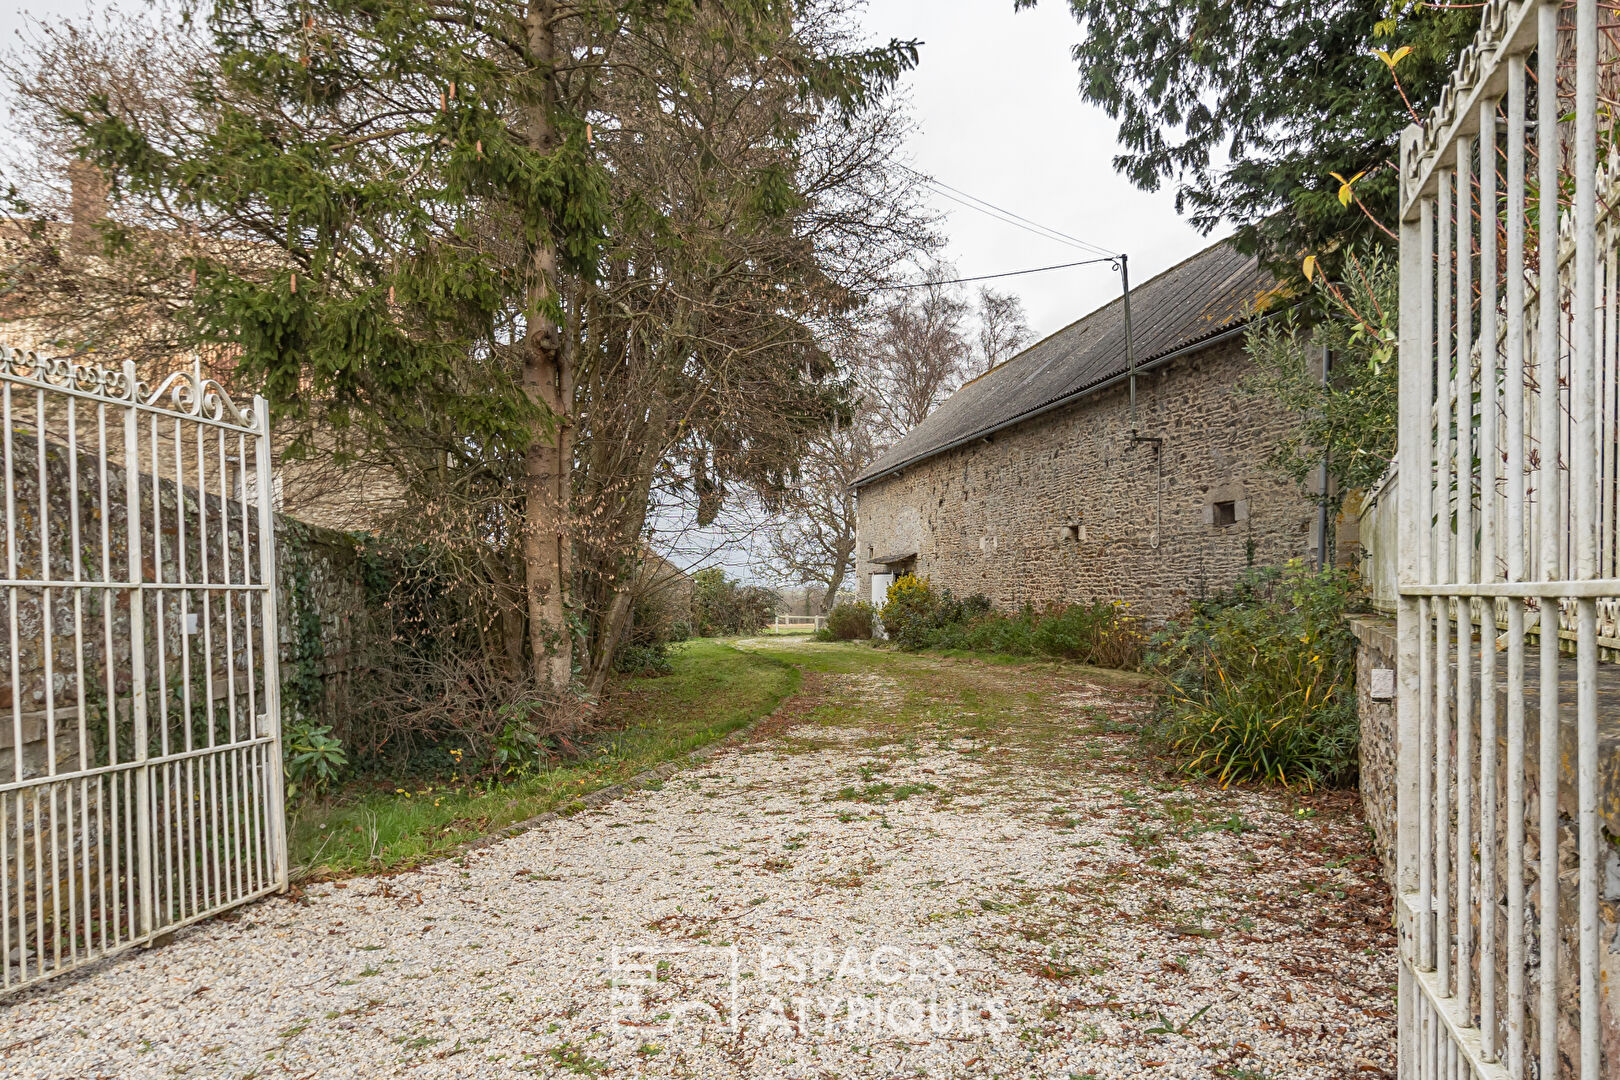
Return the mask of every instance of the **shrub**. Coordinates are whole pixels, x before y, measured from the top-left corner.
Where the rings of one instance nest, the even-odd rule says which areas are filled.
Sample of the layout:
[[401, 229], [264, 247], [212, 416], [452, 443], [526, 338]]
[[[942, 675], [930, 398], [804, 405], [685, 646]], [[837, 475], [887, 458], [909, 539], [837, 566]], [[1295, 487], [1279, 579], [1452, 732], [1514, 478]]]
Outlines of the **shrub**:
[[692, 579], [692, 630], [701, 637], [759, 633], [775, 615], [778, 599], [770, 590], [727, 578], [721, 568], [710, 568], [697, 572]]
[[883, 625], [898, 646], [910, 649], [953, 649], [1021, 656], [1052, 656], [1104, 667], [1137, 669], [1141, 664], [1147, 637], [1123, 605], [1105, 601], [1055, 606], [1038, 615], [1030, 604], [1015, 616], [996, 614], [987, 596], [975, 594], [958, 600], [949, 590], [936, 594], [927, 580], [909, 576], [900, 578], [890, 587], [888, 602], [882, 610]]
[[614, 670], [620, 673], [645, 677], [659, 677], [671, 674], [674, 669], [669, 656], [670, 648], [668, 642], [630, 642], [619, 647], [614, 656], [613, 663]]
[[323, 793], [348, 765], [347, 755], [340, 740], [332, 736], [330, 726], [317, 726], [299, 717], [291, 723], [286, 733], [284, 757], [288, 786], [287, 797], [294, 800], [302, 796], [317, 796]]
[[874, 608], [868, 603], [860, 602], [837, 604], [829, 613], [826, 624], [827, 640], [843, 641], [869, 639], [873, 632]]
[[1098, 600], [1053, 609], [1033, 627], [1031, 636], [1033, 646], [1037, 652], [1101, 667], [1135, 669], [1140, 666], [1147, 637], [1139, 629], [1135, 619], [1127, 615], [1123, 604]]
[[940, 623], [940, 602], [928, 579], [908, 574], [900, 577], [890, 585], [880, 615], [886, 632], [900, 647], [912, 649], [923, 647], [925, 634]]
[[357, 700], [355, 713], [365, 721], [354, 726], [369, 733], [376, 742], [355, 745], [356, 770], [363, 775], [397, 777], [463, 770], [463, 753], [473, 761], [489, 765], [495, 775], [505, 775], [516, 745], [531, 736], [540, 757], [568, 750], [593, 724], [592, 712], [571, 691], [559, 694], [538, 683], [526, 669], [511, 671], [500, 657], [471, 655], [457, 651], [425, 656], [398, 647], [368, 677], [364, 685], [366, 696]]
[[1215, 777], [1219, 782], [1270, 781], [1293, 787], [1341, 786], [1355, 783], [1359, 734], [1354, 691], [1354, 639], [1343, 618], [1355, 605], [1354, 579], [1340, 571], [1313, 572], [1296, 561], [1284, 567], [1252, 571], [1234, 588], [1195, 605], [1188, 617], [1155, 637], [1150, 663], [1168, 677], [1171, 685], [1149, 734], [1183, 759], [1185, 768]]

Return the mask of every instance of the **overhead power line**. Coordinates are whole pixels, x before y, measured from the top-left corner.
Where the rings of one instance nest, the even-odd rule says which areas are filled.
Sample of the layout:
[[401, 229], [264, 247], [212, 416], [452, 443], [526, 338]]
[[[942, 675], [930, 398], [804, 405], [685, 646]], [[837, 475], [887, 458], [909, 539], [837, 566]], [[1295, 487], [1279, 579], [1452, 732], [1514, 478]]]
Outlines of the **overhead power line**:
[[1119, 253], [1045, 225], [915, 170], [907, 170], [937, 193], [953, 202], [1039, 236], [1102, 255], [1112, 257]]
[[965, 283], [1051, 271], [1105, 262], [1117, 262], [1119, 257], [1110, 255], [1091, 259], [984, 275], [980, 275], [940, 281], [927, 281], [883, 286], [878, 290], [904, 290]]

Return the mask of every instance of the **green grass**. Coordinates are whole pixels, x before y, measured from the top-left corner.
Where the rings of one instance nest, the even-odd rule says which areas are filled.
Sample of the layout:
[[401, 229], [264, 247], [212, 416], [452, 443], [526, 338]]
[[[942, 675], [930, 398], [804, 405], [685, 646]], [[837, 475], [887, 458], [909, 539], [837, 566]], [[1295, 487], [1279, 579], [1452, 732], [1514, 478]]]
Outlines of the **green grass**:
[[406, 791], [349, 790], [296, 808], [291, 821], [290, 853], [296, 876], [317, 879], [407, 868], [438, 858], [469, 840], [551, 810], [569, 811], [580, 797], [711, 743], [770, 712], [800, 685], [799, 670], [775, 657], [740, 651], [721, 641], [703, 640], [688, 643], [672, 653], [673, 674], [659, 678], [624, 678], [612, 683], [603, 705], [605, 725], [586, 753], [510, 783], [445, 787], [414, 784]]
[[1162, 679], [1152, 674], [1115, 668], [1099, 667], [1059, 658], [953, 648], [930, 648], [920, 651], [926, 654], [951, 659], [976, 661], [988, 665], [1051, 669], [1078, 676], [1096, 684], [1129, 691], [1154, 692], [1162, 687]]

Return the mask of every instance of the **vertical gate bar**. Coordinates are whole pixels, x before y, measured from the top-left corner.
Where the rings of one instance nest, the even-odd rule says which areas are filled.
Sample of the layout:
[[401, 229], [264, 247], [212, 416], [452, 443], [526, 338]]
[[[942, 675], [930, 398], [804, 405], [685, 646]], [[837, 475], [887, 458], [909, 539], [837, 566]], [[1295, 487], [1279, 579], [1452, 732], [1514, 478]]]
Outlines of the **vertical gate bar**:
[[[233, 775], [238, 800], [236, 842], [239, 890], [245, 893], [251, 889], [251, 865], [248, 850], [248, 823], [244, 815], [250, 808], [250, 804], [242, 801], [250, 797], [251, 786], [245, 773], [248, 758], [239, 752], [235, 758], [236, 771]], [[256, 659], [253, 592], [248, 588], [243, 591], [246, 717], [247, 723], [246, 738], [251, 739], [256, 735], [257, 719]], [[243, 537], [243, 583], [249, 587], [253, 582], [250, 534], [250, 516], [248, 460], [248, 442], [245, 434], [239, 431], [237, 436], [238, 456], [238, 485]]]
[[[1615, 220], [1611, 214], [1606, 221], [1605, 253], [1605, 276], [1603, 352], [1603, 387], [1599, 420], [1599, 436], [1604, 466], [1602, 482], [1606, 504], [1599, 525], [1609, 556], [1599, 565], [1598, 576], [1615, 576], [1617, 561], [1616, 547], [1617, 509], [1616, 503], [1617, 451], [1620, 447], [1620, 432], [1616, 426], [1617, 394], [1620, 390], [1620, 309], [1620, 252], [1616, 246], [1617, 237]], [[1620, 626], [1616, 626], [1610, 635], [1620, 637]]]
[[[1548, 0], [1538, 9], [1537, 94], [1539, 290], [1537, 386], [1540, 410], [1540, 466], [1536, 480], [1541, 509], [1535, 523], [1542, 579], [1555, 580], [1558, 572], [1559, 496], [1560, 479], [1558, 475], [1559, 423], [1558, 382], [1561, 317], [1558, 242], [1559, 101], [1557, 87], [1557, 1]], [[1538, 1020], [1540, 1077], [1557, 1076], [1558, 892], [1557, 870], [1558, 708], [1558, 614], [1556, 601], [1543, 597], [1538, 603], [1539, 620], [1538, 783], [1539, 987]]]
[[[1571, 545], [1574, 554], [1573, 575], [1583, 580], [1597, 576], [1595, 520], [1595, 344], [1597, 216], [1598, 0], [1576, 0], [1576, 26], [1575, 280], [1571, 316], [1573, 322], [1570, 373], [1571, 444], [1570, 481], [1572, 496]], [[1598, 911], [1599, 825], [1597, 816], [1596, 761], [1598, 752], [1596, 686], [1597, 638], [1595, 598], [1577, 600], [1577, 803], [1579, 860], [1578, 883], [1580, 1023], [1579, 1056], [1581, 1080], [1599, 1080]]]
[[[1480, 107], [1480, 325], [1481, 363], [1480, 458], [1481, 539], [1477, 581], [1498, 581], [1499, 368], [1498, 315], [1498, 233], [1497, 164], [1498, 156], [1497, 99], [1491, 97]], [[1479, 741], [1479, 823], [1480, 883], [1478, 911], [1480, 925], [1479, 976], [1481, 1054], [1486, 1061], [1497, 1060], [1496, 1003], [1496, 824], [1497, 820], [1496, 611], [1494, 599], [1480, 606]], [[1511, 79], [1512, 58], [1505, 59]]]
[[219, 466], [219, 495], [222, 537], [221, 554], [224, 587], [221, 591], [224, 610], [226, 695], [228, 704], [228, 727], [226, 735], [227, 742], [235, 742], [237, 738], [237, 713], [234, 590], [229, 587], [235, 583], [231, 546], [231, 520], [229, 488], [230, 474], [227, 462], [227, 449], [224, 430], [217, 431]]
[[[182, 419], [177, 416], [173, 420], [174, 477], [176, 496], [176, 580], [183, 586], [178, 590], [181, 694], [180, 710], [184, 750], [188, 753], [195, 749], [190, 616], [191, 612], [190, 567], [187, 555], [187, 493], [184, 463], [184, 431]], [[198, 912], [193, 855], [196, 842], [192, 805], [191, 761], [189, 757], [173, 778], [177, 800], [184, 808], [177, 821], [180, 877], [176, 884], [182, 895], [182, 907], [189, 896], [191, 914]], [[194, 370], [192, 388], [195, 400], [201, 400], [200, 380]]]
[[[246, 436], [240, 430], [237, 435], [238, 499], [242, 525], [243, 585], [242, 598], [245, 675], [246, 730], [243, 738], [250, 739], [254, 736], [256, 695], [255, 688], [255, 660], [252, 591], [249, 495]], [[244, 757], [239, 751], [232, 755], [232, 788], [235, 800], [234, 823], [232, 834], [233, 862], [238, 895], [244, 895], [247, 890], [245, 841], [246, 833], [243, 775]]]
[[251, 864], [253, 888], [256, 892], [266, 885], [266, 862], [263, 849], [264, 835], [262, 820], [265, 793], [261, 784], [262, 744], [255, 744], [249, 757], [250, 839]]
[[19, 957], [19, 980], [27, 981], [28, 932], [27, 927], [27, 913], [28, 907], [26, 869], [27, 847], [25, 835], [25, 824], [24, 793], [20, 788], [15, 794], [15, 817], [17, 831], [15, 873], [17, 924], [17, 950]]
[[[157, 413], [153, 412], [148, 418], [152, 478], [151, 483], [152, 521], [151, 525], [153, 578], [152, 609], [154, 618], [153, 639], [156, 652], [157, 687], [156, 691], [160, 757], [167, 758], [171, 751], [167, 659], [167, 593], [165, 589], [162, 496], [159, 425]], [[154, 826], [161, 824], [156, 816], [158, 805], [162, 807], [161, 832], [162, 873], [156, 877], [161, 896], [161, 909], [165, 926], [175, 918], [175, 899], [172, 878], [174, 866], [172, 790], [167, 782], [167, 766], [156, 774], [157, 787], [153, 792]]]
[[1610, 414], [1609, 402], [1613, 391], [1611, 335], [1614, 315], [1612, 300], [1615, 281], [1615, 254], [1612, 229], [1606, 225], [1600, 242], [1602, 258], [1597, 265], [1597, 299], [1595, 361], [1595, 392], [1598, 404], [1595, 426], [1596, 511], [1597, 577], [1609, 576], [1612, 564], [1613, 516], [1611, 473], [1613, 462], [1614, 438], [1609, 422]]
[[33, 855], [32, 873], [34, 898], [34, 934], [36, 945], [35, 962], [36, 974], [42, 971], [46, 961], [47, 949], [45, 941], [43, 851], [42, 828], [40, 818], [40, 794], [37, 786], [29, 789], [29, 800], [32, 819]]
[[[115, 673], [113, 598], [109, 584], [113, 579], [111, 553], [111, 508], [108, 478], [108, 450], [107, 411], [105, 401], [97, 399], [97, 452], [98, 505], [100, 524], [100, 580], [103, 586], [98, 592], [102, 615], [102, 633], [104, 688], [104, 717], [106, 730], [108, 765], [117, 763], [117, 731], [118, 717]], [[117, 838], [109, 839], [108, 822], [116, 833], [116, 809], [108, 810], [109, 789], [116, 808], [116, 786], [97, 778], [98, 892], [101, 911], [99, 926], [103, 951], [109, 947], [109, 929], [117, 935]], [[112, 887], [111, 908], [107, 894], [109, 879]]]
[[77, 961], [76, 935], [77, 927], [76, 885], [77, 879], [75, 864], [73, 823], [77, 813], [73, 796], [74, 788], [71, 781], [52, 786], [60, 788], [64, 812], [60, 818], [55, 817], [56, 795], [52, 796], [52, 852], [62, 852], [66, 870], [54, 881], [54, 891], [65, 899], [66, 922], [58, 922], [55, 929], [55, 965], [58, 970], [64, 969], [63, 951], [66, 950], [65, 967], [74, 967]]
[[187, 827], [190, 840], [187, 854], [188, 872], [193, 912], [202, 911], [206, 906], [206, 878], [202, 872], [203, 864], [204, 839], [200, 825], [200, 815], [204, 797], [204, 789], [199, 774], [198, 759], [194, 757], [186, 761], [186, 786], [188, 802]]
[[[12, 953], [11, 938], [12, 910], [10, 887], [10, 876], [7, 872], [11, 860], [9, 837], [10, 827], [9, 797], [0, 793], [0, 989], [10, 988], [12, 982], [10, 957]], [[4, 434], [8, 442], [11, 433], [7, 430]], [[20, 821], [18, 827], [19, 842], [21, 835]]]
[[[227, 746], [235, 741], [236, 716], [235, 683], [235, 608], [233, 590], [229, 587], [233, 582], [231, 543], [232, 520], [228, 487], [230, 472], [227, 460], [225, 432], [216, 429], [215, 436], [221, 540], [220, 551], [222, 579], [226, 587], [219, 590], [223, 614], [223, 673], [227, 706], [227, 725], [221, 736], [222, 745]], [[213, 794], [210, 810], [211, 845], [217, 904], [227, 903], [230, 893], [229, 871], [224, 842], [228, 820], [227, 800], [223, 784], [221, 755], [213, 754], [207, 759]]]
[[94, 780], [96, 799], [96, 877], [99, 912], [97, 922], [99, 951], [104, 952], [109, 949], [108, 932], [108, 915], [106, 890], [109, 849], [105, 810], [106, 800], [105, 774], [98, 774]]
[[[1430, 603], [1435, 617], [1433, 786], [1434, 794], [1434, 959], [1438, 994], [1444, 998], [1452, 994], [1451, 863], [1451, 714], [1452, 710], [1451, 601], [1443, 596]], [[1452, 425], [1454, 327], [1452, 320], [1453, 277], [1451, 271], [1455, 255], [1452, 243], [1451, 217], [1457, 210], [1449, 172], [1441, 172], [1438, 207], [1439, 305], [1437, 332], [1435, 496], [1436, 517], [1434, 579], [1443, 583], [1456, 581], [1452, 534], [1453, 524], [1452, 495], [1454, 452]]]
[[121, 821], [123, 828], [125, 899], [125, 941], [136, 941], [141, 934], [139, 885], [140, 869], [137, 813], [138, 807], [138, 778], [136, 768], [121, 772]]
[[[237, 709], [235, 687], [236, 679], [235, 612], [231, 547], [231, 517], [229, 491], [230, 472], [227, 459], [225, 432], [220, 428], [216, 433], [218, 469], [220, 521], [222, 541], [220, 548], [222, 579], [226, 587], [221, 589], [224, 635], [224, 670], [228, 725], [224, 733], [224, 745], [236, 742]], [[209, 767], [214, 793], [210, 823], [213, 831], [213, 858], [218, 903], [224, 903], [230, 892], [229, 876], [230, 868], [225, 862], [225, 837], [228, 824], [228, 803], [222, 783], [222, 762], [219, 754], [209, 755]]]
[[131, 685], [134, 760], [140, 763], [134, 772], [135, 792], [129, 811], [134, 814], [138, 845], [139, 907], [138, 935], [144, 937], [153, 932], [152, 859], [150, 770], [144, 763], [149, 755], [148, 719], [145, 656], [145, 607], [143, 595], [142, 525], [138, 411], [140, 384], [133, 361], [123, 362], [129, 395], [125, 420], [125, 468], [130, 629]]
[[[200, 793], [193, 806], [193, 831], [197, 837], [192, 872], [200, 884], [200, 902], [203, 909], [210, 906], [210, 888], [208, 848], [206, 842], [207, 768], [205, 759], [192, 759], [190, 766], [193, 787]], [[206, 585], [211, 583], [209, 564], [209, 531], [207, 462], [204, 425], [195, 424], [196, 486], [198, 494], [198, 581]], [[203, 653], [202, 674], [204, 703], [203, 708], [208, 746], [215, 746], [212, 608], [211, 589], [205, 588], [201, 590], [200, 628]]]
[[[1412, 409], [1414, 414], [1411, 462], [1412, 484], [1418, 496], [1418, 519], [1410, 533], [1416, 552], [1416, 582], [1426, 583], [1432, 580], [1434, 562], [1433, 539], [1433, 405], [1437, 332], [1434, 314], [1438, 263], [1433, 254], [1439, 198], [1420, 200], [1421, 254], [1420, 325], [1415, 378], [1417, 394]], [[1430, 599], [1424, 597], [1417, 600], [1418, 687], [1413, 690], [1418, 703], [1417, 810], [1418, 912], [1416, 918], [1417, 969], [1433, 971], [1433, 861], [1432, 773], [1434, 704], [1431, 638], [1433, 627]]]
[[[6, 579], [16, 582], [16, 445], [11, 438], [11, 383], [0, 381], [0, 435], [5, 441], [5, 487], [5, 553]], [[16, 779], [23, 779], [23, 673], [21, 669], [21, 646], [16, 629], [19, 608], [14, 584], [6, 587], [6, 628], [11, 648], [11, 744], [19, 749], [11, 762]], [[5, 904], [5, 936], [3, 940], [6, 984], [11, 984], [11, 904], [10, 885], [0, 894]], [[23, 927], [23, 893], [19, 878], [16, 902], [18, 919], [18, 955], [28, 948], [28, 934]], [[23, 818], [16, 818], [16, 841], [18, 865], [23, 861]], [[0, 858], [0, 878], [10, 882], [10, 858]], [[5, 839], [6, 821], [0, 821], [0, 840]], [[0, 806], [11, 800], [0, 794]]]
[[[8, 380], [0, 385], [0, 418], [3, 422], [4, 440], [4, 470], [8, 580], [17, 581], [18, 575], [15, 482], [15, 449], [13, 417], [12, 384]], [[22, 699], [18, 623], [19, 615], [18, 586], [8, 586], [8, 620], [11, 678], [13, 688], [12, 702], [13, 745], [20, 750], [14, 757], [14, 780], [20, 782], [23, 778], [23, 763], [20, 748], [24, 745], [21, 708]]]
[[279, 652], [275, 559], [275, 534], [270, 416], [268, 402], [262, 395], [256, 395], [253, 404], [259, 498], [258, 507], [260, 578], [265, 589], [262, 595], [262, 643], [264, 732], [271, 739], [266, 754], [265, 784], [267, 795], [265, 811], [275, 883], [284, 892], [288, 886], [287, 846], [282, 765], [283, 761], [280, 701]]
[[1454, 346], [1452, 301], [1454, 296], [1452, 225], [1455, 209], [1451, 170], [1438, 170], [1439, 193], [1436, 202], [1436, 244], [1438, 283], [1436, 291], [1436, 344], [1433, 496], [1432, 505], [1434, 516], [1432, 582], [1454, 582], [1450, 543], [1452, 522], [1450, 480], [1451, 461], [1452, 352]]
[[[1473, 222], [1473, 140], [1464, 137], [1457, 140], [1456, 229], [1456, 360], [1454, 481], [1456, 504], [1456, 528], [1454, 544], [1454, 580], [1459, 583], [1473, 582], [1473, 386], [1472, 333], [1474, 233]], [[1454, 697], [1456, 744], [1455, 776], [1456, 820], [1454, 840], [1456, 936], [1455, 987], [1464, 1011], [1468, 1011], [1471, 994], [1471, 892], [1472, 860], [1471, 779], [1473, 767], [1472, 730], [1472, 600], [1460, 596], [1456, 601], [1456, 672]]]
[[[1525, 55], [1512, 57], [1508, 76], [1506, 314], [1507, 321], [1505, 377], [1508, 498], [1507, 569], [1509, 580], [1523, 582], [1526, 572], [1525, 521], [1525, 250]], [[1524, 919], [1524, 782], [1526, 765], [1524, 739], [1524, 603], [1516, 596], [1507, 603], [1507, 742], [1505, 863], [1507, 896], [1506, 959], [1506, 1044], [1509, 1075], [1517, 1080], [1524, 1076], [1524, 1000], [1525, 990]]]
[[[8, 579], [18, 581], [18, 573], [15, 483], [15, 450], [12, 383], [5, 381], [0, 387], [0, 417], [3, 421], [7, 556]], [[23, 780], [23, 735], [21, 705], [23, 696], [21, 684], [18, 586], [8, 586], [8, 628], [12, 693], [12, 714], [14, 757], [14, 780]], [[26, 981], [27, 932], [25, 915], [27, 902], [23, 870], [25, 847], [21, 795], [19, 790], [15, 817], [17, 834], [16, 875], [16, 899], [17, 951], [19, 959], [19, 980]], [[5, 912], [8, 926], [11, 918], [10, 902]], [[10, 950], [9, 944], [6, 955], [8, 979]], [[0, 875], [5, 875], [6, 866], [0, 863]]]
[[[55, 823], [57, 815], [57, 784], [47, 784], [45, 819], [42, 823], [38, 788], [33, 798], [34, 822], [36, 917], [36, 938], [39, 943], [39, 963], [42, 969], [46, 961], [47, 949], [45, 934], [45, 843], [42, 835], [46, 826], [50, 829], [49, 857], [50, 867], [49, 891], [51, 918], [50, 952], [55, 966], [61, 966], [59, 929], [61, 921], [60, 864]], [[48, 421], [45, 392], [42, 387], [35, 390], [35, 418], [37, 494], [36, 504], [39, 545], [39, 572], [41, 583], [53, 580], [49, 503], [50, 495], [47, 432]], [[57, 769], [55, 708], [54, 617], [51, 586], [41, 585], [41, 636], [46, 747], [45, 776], [55, 777]], [[14, 752], [21, 758], [24, 745], [18, 743]]]
[[[107, 758], [110, 764], [118, 764], [118, 726], [122, 720], [118, 708], [116, 658], [117, 638], [113, 638], [112, 545], [109, 538], [112, 515], [112, 489], [107, 482], [107, 461], [111, 444], [107, 435], [107, 406], [100, 404], [99, 417], [102, 452], [99, 463], [102, 500], [102, 580], [106, 583], [102, 611], [107, 677]], [[112, 860], [112, 872], [107, 880], [112, 888], [112, 904], [109, 909], [109, 924], [115, 944], [123, 940], [126, 914], [134, 913], [133, 874], [129, 873], [130, 845], [126, 844], [125, 827], [126, 815], [123, 811], [123, 771], [107, 778], [107, 812]], [[130, 714], [133, 725], [132, 705]]]
[[152, 547], [151, 558], [154, 569], [152, 594], [155, 623], [153, 630], [156, 653], [157, 693], [160, 755], [166, 757], [171, 753], [167, 660], [167, 591], [162, 587], [165, 582], [163, 533], [162, 486], [158, 417], [155, 412], [149, 416], [150, 435], [152, 521], [151, 525]]
[[[77, 419], [77, 399], [69, 396], [66, 403], [67, 434], [69, 533], [71, 574], [74, 582], [73, 595], [74, 680], [77, 717], [77, 771], [89, 768], [88, 741], [84, 679], [83, 600], [82, 574], [79, 442]], [[90, 899], [88, 829], [82, 818], [88, 809], [84, 799], [84, 782], [80, 779], [77, 815], [70, 810], [68, 840], [71, 886], [69, 892], [70, 921], [74, 930], [69, 940], [70, 960], [77, 961], [79, 875], [74, 874], [73, 862], [79, 862], [83, 872], [84, 928], [86, 946], [89, 942]], [[71, 799], [73, 788], [67, 789]]]
[[[16, 581], [16, 544], [11, 383], [5, 380], [0, 386], [0, 411], [3, 415], [3, 425], [0, 429], [0, 455], [4, 462], [6, 560], [8, 580]], [[10, 857], [8, 834], [10, 827], [9, 799], [0, 794], [0, 981], [0, 986], [9, 987], [12, 981], [10, 972], [12, 908], [9, 873]], [[17, 589], [14, 585], [7, 587], [10, 676], [12, 688], [12, 707], [15, 747], [21, 748], [21, 700]], [[20, 780], [21, 753], [14, 757], [14, 767]], [[17, 824], [19, 847], [21, 843], [21, 822]], [[20, 915], [22, 902], [19, 896], [17, 908]], [[23, 941], [19, 922], [19, 947]]]
[[17, 914], [17, 949], [19, 956], [19, 980], [28, 981], [28, 934], [27, 921], [28, 903], [27, 880], [27, 851], [24, 796], [23, 789], [15, 792], [16, 800], [15, 816], [17, 833], [16, 869], [15, 873]]

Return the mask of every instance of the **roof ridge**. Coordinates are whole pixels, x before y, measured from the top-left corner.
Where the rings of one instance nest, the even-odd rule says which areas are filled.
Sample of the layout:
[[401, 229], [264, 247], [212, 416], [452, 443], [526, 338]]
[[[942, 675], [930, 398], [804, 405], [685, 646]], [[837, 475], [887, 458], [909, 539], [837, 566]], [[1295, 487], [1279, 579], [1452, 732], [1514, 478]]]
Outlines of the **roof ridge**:
[[[853, 483], [858, 487], [886, 474], [942, 452], [987, 431], [1001, 429], [1115, 378], [1127, 370], [1122, 313], [1123, 297], [1114, 298], [961, 385], [946, 401], [866, 467]], [[1251, 320], [1254, 295], [1267, 276], [1254, 257], [1238, 252], [1231, 238], [1224, 238], [1190, 255], [1131, 289], [1132, 297], [1149, 306], [1133, 319], [1131, 342], [1138, 367], [1204, 341]], [[1005, 378], [986, 385], [989, 376], [1013, 368]], [[1097, 333], [1086, 333], [1087, 325], [1097, 325]]]

